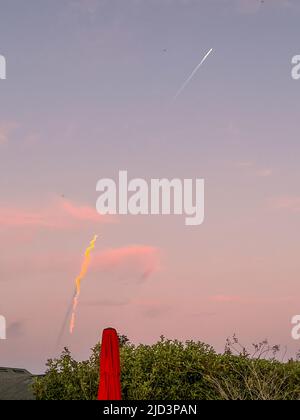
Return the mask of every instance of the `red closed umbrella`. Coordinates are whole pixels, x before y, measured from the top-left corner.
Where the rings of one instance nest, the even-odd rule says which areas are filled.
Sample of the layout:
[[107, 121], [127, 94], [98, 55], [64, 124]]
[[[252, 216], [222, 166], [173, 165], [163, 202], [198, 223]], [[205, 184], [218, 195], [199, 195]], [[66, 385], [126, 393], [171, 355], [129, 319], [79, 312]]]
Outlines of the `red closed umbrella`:
[[101, 348], [100, 361], [100, 377], [98, 395], [98, 400], [121, 400], [120, 366], [119, 339], [116, 330], [112, 328], [108, 328], [103, 331]]

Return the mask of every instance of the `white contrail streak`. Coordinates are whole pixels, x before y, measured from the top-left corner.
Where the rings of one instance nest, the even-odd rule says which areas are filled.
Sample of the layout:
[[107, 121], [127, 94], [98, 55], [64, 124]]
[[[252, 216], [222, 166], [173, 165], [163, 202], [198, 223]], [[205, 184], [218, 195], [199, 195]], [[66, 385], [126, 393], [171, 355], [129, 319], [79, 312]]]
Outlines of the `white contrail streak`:
[[178, 91], [174, 97], [174, 100], [178, 99], [177, 98], [183, 91], [194, 76], [198, 70], [205, 61], [209, 55], [210, 55], [213, 50], [214, 49], [210, 49], [206, 54], [201, 61], [196, 67], [191, 74]]

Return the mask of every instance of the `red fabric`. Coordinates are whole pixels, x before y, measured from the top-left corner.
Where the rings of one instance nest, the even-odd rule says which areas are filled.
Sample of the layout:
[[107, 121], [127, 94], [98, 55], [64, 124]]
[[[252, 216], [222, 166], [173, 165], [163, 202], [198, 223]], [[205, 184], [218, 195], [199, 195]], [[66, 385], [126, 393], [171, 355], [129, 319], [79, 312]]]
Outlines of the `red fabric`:
[[119, 341], [116, 330], [112, 328], [108, 328], [103, 331], [101, 348], [100, 361], [100, 377], [98, 395], [98, 400], [121, 400], [120, 366]]

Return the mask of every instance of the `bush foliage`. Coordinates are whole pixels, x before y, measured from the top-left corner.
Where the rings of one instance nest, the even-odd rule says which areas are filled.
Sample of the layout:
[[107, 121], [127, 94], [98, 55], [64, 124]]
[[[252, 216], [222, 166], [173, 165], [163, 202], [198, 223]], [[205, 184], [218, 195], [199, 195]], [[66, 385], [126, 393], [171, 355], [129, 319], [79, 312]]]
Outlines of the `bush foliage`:
[[[300, 400], [300, 362], [291, 360], [286, 363], [280, 362], [277, 357], [279, 350], [278, 346], [270, 347], [266, 341], [254, 346], [254, 352], [251, 356], [239, 343], [235, 336], [232, 341], [228, 340], [224, 355], [217, 354], [211, 346], [199, 342], [189, 341], [183, 343], [176, 340], [167, 340], [163, 337], [154, 345], [144, 345], [134, 346], [123, 336], [120, 341], [121, 345], [120, 351], [122, 372], [121, 377], [123, 399], [128, 400], [284, 400]], [[38, 400], [96, 400], [99, 380], [99, 361], [100, 343], [92, 349], [91, 357], [86, 361], [78, 362], [73, 359], [68, 349], [65, 348], [60, 358], [48, 361], [46, 375], [37, 379], [34, 385], [34, 392]]]

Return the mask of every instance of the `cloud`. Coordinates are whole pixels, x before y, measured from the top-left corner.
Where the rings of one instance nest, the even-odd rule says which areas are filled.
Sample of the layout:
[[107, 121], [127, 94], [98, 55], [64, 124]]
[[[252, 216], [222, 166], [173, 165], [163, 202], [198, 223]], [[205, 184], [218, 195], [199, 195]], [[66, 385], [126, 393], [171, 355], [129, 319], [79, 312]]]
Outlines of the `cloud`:
[[17, 126], [15, 123], [9, 122], [0, 122], [0, 146], [6, 143], [8, 143], [10, 136], [13, 131]]
[[273, 173], [272, 169], [269, 169], [265, 168], [267, 169], [258, 170], [256, 173], [257, 176], [260, 177], [270, 177]]
[[250, 174], [259, 177], [268, 177], [272, 176], [273, 172], [273, 170], [269, 168], [265, 168], [261, 169], [262, 168], [257, 168], [257, 164], [256, 166], [252, 161], [243, 161], [236, 163], [236, 167], [241, 169]]
[[99, 222], [100, 218], [101, 220], [106, 222], [110, 221], [111, 222], [116, 221], [116, 218], [115, 218], [108, 216], [105, 217], [98, 214], [96, 210], [96, 209], [89, 206], [80, 206], [76, 205], [69, 201], [65, 200], [64, 200], [61, 207], [65, 213], [69, 215], [72, 219], [80, 221]]
[[76, 204], [68, 200], [57, 200], [44, 207], [33, 209], [25, 209], [13, 207], [6, 207], [2, 205], [0, 212], [0, 227], [13, 228], [28, 227], [52, 229], [67, 229], [76, 227], [80, 223], [113, 223], [117, 221], [117, 217], [99, 215], [94, 207], [84, 205], [84, 206]]
[[300, 196], [280, 196], [282, 197], [278, 197], [269, 199], [269, 204], [271, 208], [279, 210], [284, 210], [297, 213], [298, 212], [300, 212]]
[[94, 254], [91, 266], [91, 270], [97, 271], [98, 270], [110, 270], [122, 266], [135, 267], [140, 273], [140, 280], [145, 280], [153, 273], [157, 271], [161, 268], [161, 257], [159, 249], [150, 246], [140, 245], [131, 245], [125, 247], [114, 249], [108, 249]]
[[34, 212], [12, 208], [0, 208], [0, 226], [9, 227], [20, 227], [33, 226], [52, 227], [51, 222], [46, 220], [42, 214]]
[[253, 162], [249, 161], [243, 161], [239, 162], [235, 165], [239, 168], [252, 168], [254, 166]]
[[[116, 273], [117, 281], [124, 278], [131, 278], [135, 279], [135, 283], [140, 282], [159, 270], [161, 266], [161, 254], [160, 250], [154, 247], [142, 245], [130, 245], [120, 248], [106, 249], [93, 253], [91, 264], [89, 271], [90, 274], [97, 274], [103, 272]], [[12, 272], [16, 277], [30, 275], [30, 276], [47, 274], [48, 275], [73, 273], [81, 265], [81, 252], [77, 254], [67, 255], [61, 253], [39, 254], [34, 256], [18, 258], [18, 261], [14, 258], [8, 259], [7, 257], [2, 260], [0, 255], [0, 279], [10, 278]], [[120, 306], [128, 301], [102, 300], [98, 300], [86, 302], [90, 306]]]

